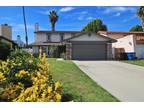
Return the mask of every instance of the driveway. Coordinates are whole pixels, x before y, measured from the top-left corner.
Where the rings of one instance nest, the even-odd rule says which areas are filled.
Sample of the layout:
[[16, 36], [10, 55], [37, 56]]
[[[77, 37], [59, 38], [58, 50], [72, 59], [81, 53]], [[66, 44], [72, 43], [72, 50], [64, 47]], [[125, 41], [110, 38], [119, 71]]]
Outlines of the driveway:
[[131, 101], [136, 102], [143, 101], [144, 103], [144, 67], [134, 65], [120, 62], [116, 61], [74, 61], [79, 67], [82, 70], [90, 77], [94, 80], [105, 89], [110, 92], [113, 96], [117, 97], [120, 101], [124, 101], [131, 102]]

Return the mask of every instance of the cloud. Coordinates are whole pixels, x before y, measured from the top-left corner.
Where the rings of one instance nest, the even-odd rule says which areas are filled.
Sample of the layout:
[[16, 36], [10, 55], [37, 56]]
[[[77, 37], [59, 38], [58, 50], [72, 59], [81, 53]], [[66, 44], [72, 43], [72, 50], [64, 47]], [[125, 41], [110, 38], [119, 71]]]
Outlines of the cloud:
[[[24, 31], [25, 29], [25, 28], [24, 24], [12, 24], [13, 30], [14, 31]], [[27, 25], [27, 30], [34, 30], [34, 25], [28, 24]]]
[[75, 9], [74, 7], [66, 7], [62, 8], [58, 11], [62, 12], [66, 12], [71, 11]]
[[45, 10], [47, 11], [39, 11], [37, 12], [44, 15], [48, 15], [49, 14], [49, 10]]
[[84, 18], [84, 16], [80, 16], [76, 19], [81, 20], [85, 19]]
[[117, 13], [113, 16], [117, 17], [121, 15], [122, 14], [118, 12], [119, 13]]
[[0, 19], [5, 20], [12, 20], [12, 18], [8, 17], [6, 17], [0, 16]]
[[96, 18], [93, 17], [90, 17], [86, 18], [86, 20], [92, 20]]
[[87, 11], [84, 11], [80, 12], [80, 14], [88, 14], [88, 12]]
[[132, 7], [125, 7], [121, 6], [119, 7], [106, 7], [106, 8], [103, 13], [107, 14], [115, 12], [127, 12], [125, 11], [135, 12], [136, 10], [136, 8]]
[[130, 21], [138, 17], [135, 15], [131, 17], [123, 20], [124, 21], [121, 21], [125, 23]]

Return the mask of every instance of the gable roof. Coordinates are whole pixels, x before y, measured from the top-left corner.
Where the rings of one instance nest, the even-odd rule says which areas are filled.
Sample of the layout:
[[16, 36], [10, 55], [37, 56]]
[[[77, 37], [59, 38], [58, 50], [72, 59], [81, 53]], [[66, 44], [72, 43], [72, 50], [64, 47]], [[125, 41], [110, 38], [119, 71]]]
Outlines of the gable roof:
[[80, 33], [82, 31], [36, 31], [33, 33]]
[[103, 35], [98, 34], [94, 32], [79, 32], [81, 33], [77, 34], [74, 36], [70, 38], [63, 40], [66, 41], [70, 41], [70, 40], [81, 36], [88, 33], [93, 33], [100, 36], [110, 40], [110, 42], [117, 42], [117, 40]]
[[116, 34], [127, 35], [132, 34], [139, 35], [140, 34], [144, 36], [144, 32], [131, 32], [119, 31], [98, 31], [98, 34], [106, 34], [104, 35]]
[[17, 45], [18, 44], [13, 41], [3, 36], [0, 36], [0, 39], [3, 39], [12, 43]]

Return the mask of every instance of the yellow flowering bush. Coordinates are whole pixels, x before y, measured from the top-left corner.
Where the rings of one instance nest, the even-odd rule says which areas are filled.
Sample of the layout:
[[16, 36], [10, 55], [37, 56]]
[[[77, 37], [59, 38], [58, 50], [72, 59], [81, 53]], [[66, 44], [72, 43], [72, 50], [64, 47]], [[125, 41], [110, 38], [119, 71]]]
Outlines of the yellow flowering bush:
[[[4, 81], [3, 86], [2, 85], [3, 89], [4, 90], [0, 91], [0, 100], [10, 101], [27, 102], [60, 102], [62, 99], [63, 90], [60, 82], [56, 82], [52, 79], [52, 75], [50, 73], [50, 66], [47, 59], [45, 54], [42, 55], [41, 52], [38, 59], [39, 61], [37, 65], [37, 68], [30, 72], [23, 69], [14, 74], [12, 78], [14, 79], [12, 80], [9, 79], [12, 77], [8, 77], [11, 75], [10, 69], [14, 67], [15, 63], [10, 61], [10, 60], [4, 62], [4, 61], [0, 63], [0, 80], [1, 82]], [[28, 86], [24, 86], [27, 81], [27, 79], [31, 81], [32, 84]], [[9, 62], [11, 62], [12, 66], [8, 66]], [[8, 72], [5, 72], [5, 68], [6, 70]], [[10, 74], [6, 74], [6, 73], [10, 73]], [[11, 67], [10, 68], [6, 68], [9, 67]], [[17, 80], [16, 81], [16, 82], [13, 81]]]
[[13, 84], [11, 83], [7, 85], [6, 86], [3, 93], [1, 94], [1, 98], [4, 100], [10, 101], [16, 98], [19, 94], [19, 93], [23, 88], [23, 84], [19, 83], [17, 84]]
[[19, 96], [15, 99], [14, 100], [14, 101], [18, 101], [27, 102], [25, 101], [32, 102], [43, 102], [54, 101], [58, 102], [61, 101], [62, 90], [61, 85], [59, 82], [54, 83], [52, 79], [51, 78], [49, 67], [48, 61], [45, 54], [43, 56], [39, 57], [40, 61], [40, 63], [38, 65], [38, 70], [32, 74], [31, 73], [31, 78], [33, 85], [30, 87], [29, 87], [21, 92]]
[[20, 73], [16, 73], [15, 76], [21, 78], [27, 76], [29, 76], [30, 75], [28, 71], [22, 70], [20, 71], [18, 72]]
[[0, 81], [2, 81], [6, 79], [2, 72], [0, 72]]

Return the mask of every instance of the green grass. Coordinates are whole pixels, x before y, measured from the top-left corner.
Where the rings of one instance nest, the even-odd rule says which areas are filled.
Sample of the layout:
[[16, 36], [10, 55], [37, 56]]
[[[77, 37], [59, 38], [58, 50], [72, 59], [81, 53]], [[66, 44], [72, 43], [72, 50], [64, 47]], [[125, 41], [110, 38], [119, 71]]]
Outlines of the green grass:
[[51, 72], [53, 76], [54, 80], [60, 80], [58, 81], [62, 82], [65, 93], [72, 95], [74, 101], [82, 102], [86, 101], [87, 102], [111, 102], [120, 101], [117, 99], [101, 87], [85, 74], [71, 61], [56, 61], [56, 59], [50, 58], [49, 58], [49, 60]]
[[123, 62], [136, 65], [143, 66], [144, 66], [144, 60], [130, 60], [128, 61], [123, 61]]

